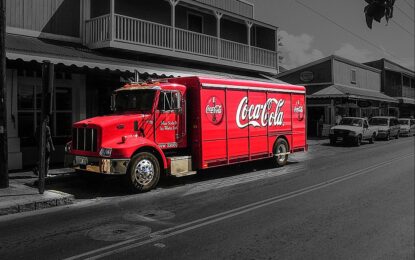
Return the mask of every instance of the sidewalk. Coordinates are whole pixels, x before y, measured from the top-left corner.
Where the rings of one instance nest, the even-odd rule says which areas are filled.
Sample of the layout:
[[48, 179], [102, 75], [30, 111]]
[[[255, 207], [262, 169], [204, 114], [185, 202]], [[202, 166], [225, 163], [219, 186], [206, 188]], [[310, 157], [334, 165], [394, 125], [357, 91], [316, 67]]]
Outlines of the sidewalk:
[[[63, 205], [72, 204], [74, 200], [74, 195], [52, 190], [45, 190], [44, 194], [39, 194], [37, 187], [33, 186], [37, 179], [32, 172], [9, 173], [9, 188], [4, 189], [0, 189], [0, 216], [4, 215], [30, 211]], [[55, 178], [72, 173], [66, 169], [57, 169], [50, 172], [51, 176], [46, 179], [46, 181], [50, 181]]]

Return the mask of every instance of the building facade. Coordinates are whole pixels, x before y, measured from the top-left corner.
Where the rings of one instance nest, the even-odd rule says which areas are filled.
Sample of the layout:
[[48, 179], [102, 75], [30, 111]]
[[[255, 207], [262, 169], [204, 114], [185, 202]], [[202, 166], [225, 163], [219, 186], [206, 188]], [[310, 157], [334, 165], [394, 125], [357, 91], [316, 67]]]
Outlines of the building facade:
[[6, 0], [7, 33], [6, 39], [7, 68], [9, 169], [19, 169], [33, 166], [37, 159], [36, 153], [35, 131], [40, 119], [40, 108], [42, 89], [42, 63], [47, 61], [53, 64], [54, 71], [53, 98], [53, 111], [51, 119], [51, 130], [57, 149], [51, 158], [55, 164], [63, 161], [64, 145], [70, 138], [72, 123], [84, 118], [109, 113], [111, 92], [133, 78], [137, 79], [197, 75], [212, 75], [218, 77], [252, 77], [266, 79], [260, 74], [273, 75], [278, 73], [277, 27], [255, 19], [254, 5], [244, 0], [37, 0]]
[[280, 73], [278, 78], [286, 82], [306, 86], [307, 92], [307, 104], [308, 136], [326, 136], [330, 127], [336, 123], [336, 116], [346, 116], [369, 117], [383, 115], [397, 115], [397, 100], [382, 93], [381, 92], [381, 71], [372, 67], [358, 63], [336, 56], [330, 56], [314, 62]]
[[367, 65], [381, 70], [381, 91], [387, 95], [394, 97], [399, 100], [399, 117], [415, 117], [415, 72], [408, 69], [398, 64], [393, 62], [386, 59], [380, 59], [380, 60], [364, 63]]

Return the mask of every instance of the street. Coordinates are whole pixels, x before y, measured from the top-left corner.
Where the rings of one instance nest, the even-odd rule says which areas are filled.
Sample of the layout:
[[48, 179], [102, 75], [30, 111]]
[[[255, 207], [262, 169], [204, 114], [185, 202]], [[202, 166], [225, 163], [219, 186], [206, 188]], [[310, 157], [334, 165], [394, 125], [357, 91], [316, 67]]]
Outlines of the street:
[[270, 259], [414, 259], [414, 137], [388, 141], [377, 141], [373, 144], [364, 143], [359, 147], [342, 145], [330, 146], [327, 142], [310, 146], [309, 152], [291, 156], [288, 165], [282, 168], [272, 168], [264, 161], [206, 171], [195, 176], [163, 180], [157, 189], [143, 194], [130, 194], [123, 192], [118, 179], [95, 179], [96, 183], [91, 184], [78, 177], [68, 178], [67, 182], [50, 184], [47, 188], [73, 193], [78, 201], [73, 205], [0, 217], [0, 259]]

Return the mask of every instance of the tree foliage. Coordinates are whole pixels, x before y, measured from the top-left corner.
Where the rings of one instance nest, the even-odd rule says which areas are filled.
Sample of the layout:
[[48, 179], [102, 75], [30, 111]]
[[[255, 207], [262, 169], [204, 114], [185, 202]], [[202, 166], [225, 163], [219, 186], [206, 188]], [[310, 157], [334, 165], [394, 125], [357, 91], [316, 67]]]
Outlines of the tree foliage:
[[365, 0], [365, 2], [369, 4], [364, 8], [364, 14], [365, 12], [367, 26], [372, 30], [372, 26], [373, 20], [380, 22], [384, 16], [387, 22], [393, 17], [393, 10], [394, 8], [395, 0]]

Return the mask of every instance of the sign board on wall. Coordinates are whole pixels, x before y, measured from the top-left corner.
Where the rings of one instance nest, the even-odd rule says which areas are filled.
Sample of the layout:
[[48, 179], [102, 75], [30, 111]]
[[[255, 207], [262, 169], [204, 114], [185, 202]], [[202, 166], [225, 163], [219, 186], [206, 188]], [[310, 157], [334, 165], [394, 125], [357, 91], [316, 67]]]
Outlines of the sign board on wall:
[[311, 82], [314, 78], [314, 73], [311, 71], [304, 71], [300, 73], [300, 80], [303, 82]]

